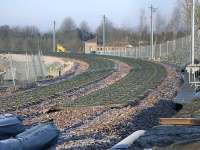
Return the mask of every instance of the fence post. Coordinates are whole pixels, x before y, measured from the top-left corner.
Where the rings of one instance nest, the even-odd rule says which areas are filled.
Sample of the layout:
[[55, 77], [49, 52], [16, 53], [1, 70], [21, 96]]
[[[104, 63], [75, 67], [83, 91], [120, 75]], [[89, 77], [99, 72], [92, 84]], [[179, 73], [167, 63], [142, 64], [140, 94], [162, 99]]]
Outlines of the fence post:
[[160, 59], [161, 61], [162, 53], [162, 45], [160, 43]]
[[168, 61], [169, 49], [169, 41], [167, 41], [167, 59]]
[[174, 53], [176, 50], [176, 40], [174, 40]]

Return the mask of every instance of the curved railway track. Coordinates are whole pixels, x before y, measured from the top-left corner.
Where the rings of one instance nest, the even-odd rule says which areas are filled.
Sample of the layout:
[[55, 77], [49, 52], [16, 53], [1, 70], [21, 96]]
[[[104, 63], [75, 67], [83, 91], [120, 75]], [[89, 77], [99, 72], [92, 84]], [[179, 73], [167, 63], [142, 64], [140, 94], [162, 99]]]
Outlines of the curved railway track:
[[[54, 95], [54, 97], [51, 97], [52, 103], [55, 101], [63, 106], [65, 106], [57, 110], [43, 112], [42, 111], [46, 104], [42, 106], [33, 108], [27, 111], [27, 115], [31, 115], [25, 120], [26, 124], [32, 124], [43, 121], [53, 120], [62, 131], [58, 145], [58, 149], [63, 149], [65, 148], [70, 149], [83, 148], [89, 144], [91, 147], [101, 141], [101, 142], [105, 141], [105, 144], [101, 143], [102, 145], [110, 143], [106, 139], [110, 140], [109, 134], [115, 133], [116, 129], [114, 128], [113, 124], [117, 124], [122, 122], [127, 119], [128, 116], [131, 116], [137, 106], [137, 103], [135, 106], [127, 105], [127, 101], [129, 104], [129, 100], [132, 100], [132, 102], [143, 99], [146, 96], [162, 82], [166, 74], [166, 70], [161, 65], [149, 62], [143, 61], [124, 58], [125, 59], [117, 58], [111, 58], [118, 60], [127, 64], [132, 67], [128, 75], [122, 77], [122, 79], [117, 81], [112, 84], [101, 89], [79, 97], [75, 97], [75, 99], [70, 99], [68, 93], [73, 92], [70, 94], [74, 95], [73, 90], [68, 92], [66, 97], [61, 94], [61, 97], [59, 98], [60, 95]], [[97, 142], [94, 145], [94, 141]], [[97, 81], [99, 82], [103, 80]]]
[[[90, 84], [92, 84], [99, 81], [108, 76], [114, 71], [115, 71], [115, 67], [114, 62], [110, 61], [112, 60], [107, 60], [101, 57], [96, 56], [90, 57], [82, 56], [84, 57], [77, 57], [81, 60], [86, 62], [90, 64], [90, 66], [88, 70], [76, 76], [69, 80], [43, 87], [39, 87], [32, 90], [29, 90], [25, 92], [21, 91], [7, 96], [0, 97], [0, 100], [1, 112], [8, 112], [17, 110], [28, 107], [28, 106], [37, 105], [44, 101], [51, 99], [57, 95], [57, 96], [63, 92], [68, 93], [72, 92], [72, 91], [80, 89]], [[101, 68], [100, 70], [98, 69]]]
[[94, 106], [103, 105], [108, 104], [106, 105], [113, 104], [122, 104], [127, 102], [128, 101], [134, 101], [143, 97], [144, 97], [145, 90], [146, 91], [151, 88], [153, 88], [161, 83], [161, 82], [165, 77], [166, 72], [164, 68], [158, 64], [153, 63], [145, 61], [136, 60], [128, 59], [118, 59], [126, 63], [132, 67], [132, 71], [129, 73], [130, 74], [115, 84], [104, 89], [103, 89], [91, 94], [77, 100], [74, 104], [76, 107], [77, 105]]
[[[102, 138], [103, 145], [109, 142], [104, 139], [113, 139], [108, 136], [117, 129], [112, 125], [120, 123], [133, 113], [138, 104], [137, 102], [144, 98], [163, 81], [166, 76], [166, 71], [164, 67], [158, 64], [146, 61], [136, 60], [128, 58], [93, 56], [89, 58], [87, 56], [80, 59], [87, 62], [90, 64], [89, 70], [73, 78], [69, 81], [62, 82], [57, 84], [39, 88], [21, 95], [15, 95], [8, 98], [10, 99], [1, 100], [0, 105], [7, 109], [1, 111], [13, 112], [14, 111], [25, 118], [25, 125], [34, 124], [40, 122], [45, 122], [52, 119], [62, 132], [57, 148], [59, 149], [70, 148], [82, 148], [95, 142], [100, 142]], [[49, 110], [53, 106], [63, 106], [55, 109]], [[131, 105], [128, 104], [131, 100]], [[132, 106], [133, 102], [136, 105]], [[112, 61], [108, 59], [113, 59]]]
[[[53, 106], [58, 105], [64, 107], [62, 106], [66, 107], [66, 101], [68, 104], [67, 108], [68, 107], [72, 106], [74, 101], [78, 100], [77, 99], [89, 94], [95, 92], [108, 86], [113, 84], [121, 79], [125, 76], [130, 72], [130, 66], [129, 66], [126, 64], [118, 61], [114, 61], [114, 60], [112, 61], [116, 64], [114, 68], [116, 68], [114, 70], [110, 71], [106, 74], [96, 79], [85, 84], [80, 85], [77, 87], [72, 88], [68, 90], [57, 93], [53, 95], [47, 97], [43, 99], [41, 104], [29, 107], [26, 117], [31, 117], [40, 115], [43, 112], [41, 111], [39, 112], [38, 110], [45, 110], [51, 107], [48, 106]], [[24, 109], [23, 112], [25, 112]]]

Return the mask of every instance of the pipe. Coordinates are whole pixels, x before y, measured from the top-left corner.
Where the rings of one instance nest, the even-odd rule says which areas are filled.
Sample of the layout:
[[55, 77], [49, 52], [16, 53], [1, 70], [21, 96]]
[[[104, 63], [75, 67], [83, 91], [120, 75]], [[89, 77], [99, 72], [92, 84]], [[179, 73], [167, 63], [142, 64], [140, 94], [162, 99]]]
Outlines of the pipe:
[[132, 134], [120, 142], [113, 146], [110, 150], [127, 149], [130, 148], [135, 141], [140, 137], [144, 135], [146, 131], [144, 130], [140, 130], [138, 131], [137, 131]]

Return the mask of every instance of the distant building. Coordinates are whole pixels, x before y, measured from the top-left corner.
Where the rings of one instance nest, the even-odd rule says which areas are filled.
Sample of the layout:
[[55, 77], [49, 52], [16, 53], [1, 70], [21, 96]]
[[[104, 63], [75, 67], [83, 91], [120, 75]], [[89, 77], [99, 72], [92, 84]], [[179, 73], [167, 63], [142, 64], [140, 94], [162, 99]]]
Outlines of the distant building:
[[99, 45], [97, 44], [97, 40], [96, 38], [85, 42], [85, 52], [86, 54], [93, 53], [100, 51], [110, 51], [125, 50], [129, 49], [133, 47], [128, 41], [120, 41], [122, 42], [116, 41], [117, 42], [108, 43], [105, 47], [101, 45]]
[[85, 44], [84, 49], [86, 54], [92, 53], [96, 51], [98, 46], [97, 43], [97, 39], [95, 38], [96, 39], [92, 39], [85, 42]]

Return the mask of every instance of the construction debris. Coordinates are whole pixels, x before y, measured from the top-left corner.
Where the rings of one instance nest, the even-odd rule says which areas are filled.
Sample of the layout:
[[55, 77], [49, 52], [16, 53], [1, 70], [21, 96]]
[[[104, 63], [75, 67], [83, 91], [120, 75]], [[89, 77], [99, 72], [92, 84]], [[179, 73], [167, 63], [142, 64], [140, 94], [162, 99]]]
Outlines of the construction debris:
[[[5, 135], [7, 136], [6, 139], [0, 141], [0, 149], [3, 150], [43, 150], [44, 148], [48, 148], [56, 143], [57, 140], [59, 135], [59, 132], [55, 126], [51, 123], [44, 124], [40, 124], [24, 131], [25, 128], [24, 127], [21, 123], [16, 117], [8, 115], [7, 114], [5, 118], [2, 118], [3, 121], [0, 120], [1, 126], [0, 131], [0, 135]], [[3, 127], [4, 129], [4, 130], [2, 129]]]
[[12, 136], [15, 136], [20, 133], [24, 131], [25, 130], [25, 126], [22, 123], [21, 117], [10, 114], [6, 114], [4, 115], [0, 115], [0, 140], [8, 138]]
[[175, 143], [179, 143], [183, 141], [197, 140], [198, 139], [199, 141], [200, 135], [200, 130], [199, 126], [158, 126], [151, 129], [142, 136], [136, 140], [132, 146], [133, 147], [137, 150], [137, 148], [140, 149], [148, 149], [152, 148], [156, 146], [159, 147], [163, 147], [168, 146]]
[[200, 119], [194, 118], [160, 118], [160, 124], [163, 125], [191, 125], [189, 126], [194, 125], [200, 125]]

